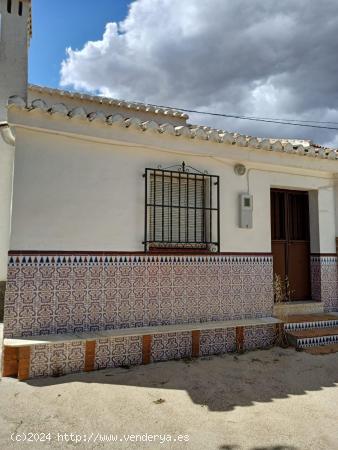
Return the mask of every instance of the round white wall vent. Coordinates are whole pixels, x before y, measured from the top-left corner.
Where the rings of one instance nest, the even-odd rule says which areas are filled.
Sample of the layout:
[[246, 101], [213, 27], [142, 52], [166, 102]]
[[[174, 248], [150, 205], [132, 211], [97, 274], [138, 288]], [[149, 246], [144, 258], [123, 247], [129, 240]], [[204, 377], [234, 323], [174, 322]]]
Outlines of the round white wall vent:
[[239, 176], [243, 176], [246, 172], [246, 167], [242, 164], [237, 164], [234, 166], [234, 170], [235, 174]]

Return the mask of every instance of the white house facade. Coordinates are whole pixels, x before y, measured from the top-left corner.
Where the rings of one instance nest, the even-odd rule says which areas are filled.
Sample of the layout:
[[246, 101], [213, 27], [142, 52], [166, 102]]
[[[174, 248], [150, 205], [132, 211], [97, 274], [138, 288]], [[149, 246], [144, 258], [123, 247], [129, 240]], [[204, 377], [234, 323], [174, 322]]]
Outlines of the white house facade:
[[[308, 141], [261, 139], [189, 124], [187, 115], [179, 111], [142, 104], [85, 95], [31, 85], [25, 90], [0, 86], [1, 101], [9, 105], [3, 111], [2, 135], [8, 142], [1, 144], [0, 152], [7, 181], [1, 188], [7, 219], [1, 222], [1, 248], [8, 264], [4, 325], [6, 373], [24, 378], [46, 375], [262, 347], [273, 344], [279, 320], [274, 317], [274, 273], [290, 284], [289, 300], [305, 308], [325, 312], [338, 311], [336, 238], [338, 222], [336, 210], [338, 161], [337, 151], [314, 145]], [[13, 160], [14, 176], [11, 182]]]

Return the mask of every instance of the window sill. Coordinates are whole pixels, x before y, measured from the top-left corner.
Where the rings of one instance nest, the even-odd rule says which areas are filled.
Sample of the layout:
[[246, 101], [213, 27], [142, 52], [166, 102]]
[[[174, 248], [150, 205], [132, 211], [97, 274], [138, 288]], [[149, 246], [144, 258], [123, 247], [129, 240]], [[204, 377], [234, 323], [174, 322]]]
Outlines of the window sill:
[[210, 254], [210, 255], [218, 253], [219, 252], [213, 252], [211, 251], [207, 248], [198, 248], [178, 247], [152, 247], [148, 249], [146, 253], [155, 254], [206, 254]]

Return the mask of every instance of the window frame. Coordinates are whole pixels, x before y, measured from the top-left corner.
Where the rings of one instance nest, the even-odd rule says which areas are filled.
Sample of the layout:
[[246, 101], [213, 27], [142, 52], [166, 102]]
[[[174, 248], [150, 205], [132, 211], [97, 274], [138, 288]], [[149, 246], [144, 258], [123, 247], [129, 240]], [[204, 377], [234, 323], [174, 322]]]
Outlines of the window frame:
[[[207, 171], [202, 172], [187, 165], [183, 161], [182, 165], [177, 165], [164, 168], [160, 166], [156, 168], [146, 167], [143, 175], [145, 179], [144, 230], [144, 239], [143, 243], [145, 252], [171, 252], [202, 253], [220, 253], [220, 190], [219, 175], [210, 175]], [[179, 179], [178, 205], [173, 203], [172, 193], [169, 205], [164, 202], [164, 196], [165, 186], [164, 181], [170, 179], [170, 192], [172, 192], [172, 179]], [[203, 188], [203, 206], [196, 206], [197, 202], [196, 180], [201, 180], [207, 188]], [[196, 240], [197, 231], [197, 210], [202, 211], [202, 218], [204, 226], [200, 240]], [[181, 194], [180, 187], [181, 179], [186, 180], [187, 201], [185, 205], [181, 205]], [[162, 202], [158, 205], [156, 196], [157, 176], [162, 182]], [[156, 216], [158, 210], [160, 210], [160, 226], [162, 230], [161, 239], [157, 239]], [[194, 217], [193, 221], [194, 233], [194, 239], [189, 238], [190, 229], [189, 214], [190, 209]], [[194, 192], [194, 206], [190, 206], [189, 187], [191, 182], [195, 185]], [[178, 220], [173, 224], [172, 220], [174, 208], [179, 211]], [[154, 177], [154, 184], [155, 188], [153, 198], [150, 198], [151, 192], [151, 177]], [[182, 226], [187, 229], [184, 233], [185, 239], [180, 238]], [[166, 217], [170, 224], [165, 222], [164, 209], [168, 210]], [[185, 219], [181, 220], [181, 211], [186, 214]], [[164, 240], [164, 229], [168, 235], [168, 240]], [[178, 239], [174, 241], [173, 234], [177, 234], [178, 229]], [[170, 233], [166, 230], [170, 226]], [[154, 222], [150, 222], [152, 216]], [[153, 231], [149, 230], [152, 225]]]

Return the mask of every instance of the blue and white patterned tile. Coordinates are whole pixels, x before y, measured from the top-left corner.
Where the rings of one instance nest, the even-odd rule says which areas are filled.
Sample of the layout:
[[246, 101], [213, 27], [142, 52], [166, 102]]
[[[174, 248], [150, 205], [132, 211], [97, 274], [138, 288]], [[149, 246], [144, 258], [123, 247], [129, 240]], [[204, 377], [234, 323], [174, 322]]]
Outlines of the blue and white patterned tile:
[[158, 334], [153, 336], [151, 348], [151, 361], [165, 361], [175, 359], [180, 359], [186, 357], [190, 357], [192, 349], [192, 339], [191, 332], [179, 332], [181, 333], [176, 333]]
[[46, 344], [33, 346], [31, 347], [30, 368], [30, 378], [34, 378], [44, 376], [58, 376], [83, 371], [85, 362], [85, 343], [82, 341], [76, 342], [72, 342], [57, 344]]
[[232, 352], [236, 351], [236, 347], [235, 328], [229, 328], [227, 329], [203, 330], [200, 333], [200, 356], [202, 356]]
[[95, 368], [98, 369], [113, 367], [125, 366], [141, 364], [142, 362], [142, 338], [137, 336], [132, 337], [108, 338], [97, 340], [96, 344], [95, 363]]
[[249, 326], [244, 328], [244, 350], [248, 350], [261, 349], [273, 346], [276, 338], [276, 330], [274, 325], [260, 325], [258, 326]]

